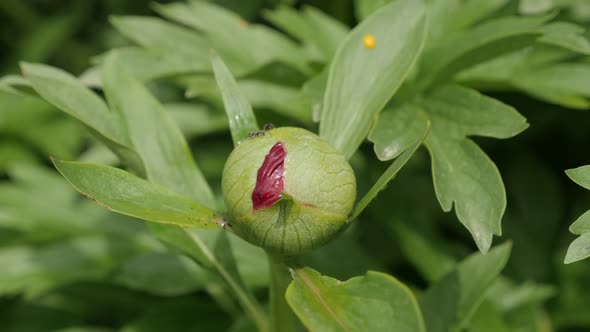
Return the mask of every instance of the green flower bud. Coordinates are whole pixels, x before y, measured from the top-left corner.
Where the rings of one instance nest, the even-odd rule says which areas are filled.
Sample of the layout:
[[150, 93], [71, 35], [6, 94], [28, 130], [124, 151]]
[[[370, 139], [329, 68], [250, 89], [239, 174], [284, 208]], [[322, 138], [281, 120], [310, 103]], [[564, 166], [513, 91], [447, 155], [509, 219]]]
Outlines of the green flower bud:
[[284, 256], [297, 256], [328, 241], [343, 228], [353, 208], [356, 194], [356, 178], [346, 158], [315, 134], [300, 128], [283, 127], [269, 130], [243, 141], [230, 155], [224, 167], [222, 182], [222, 191], [227, 208], [229, 221], [234, 232], [246, 240], [267, 250], [272, 253]]

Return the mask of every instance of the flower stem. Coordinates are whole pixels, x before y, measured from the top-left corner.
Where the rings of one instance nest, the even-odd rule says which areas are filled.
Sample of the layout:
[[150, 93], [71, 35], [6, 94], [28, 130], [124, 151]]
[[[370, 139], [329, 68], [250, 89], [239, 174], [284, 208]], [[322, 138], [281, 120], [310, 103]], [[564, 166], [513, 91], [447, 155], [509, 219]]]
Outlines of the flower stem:
[[269, 259], [270, 271], [270, 298], [269, 302], [270, 310], [270, 323], [271, 331], [276, 332], [296, 332], [296, 317], [286, 301], [285, 295], [287, 288], [292, 280], [292, 277], [285, 262], [267, 253]]

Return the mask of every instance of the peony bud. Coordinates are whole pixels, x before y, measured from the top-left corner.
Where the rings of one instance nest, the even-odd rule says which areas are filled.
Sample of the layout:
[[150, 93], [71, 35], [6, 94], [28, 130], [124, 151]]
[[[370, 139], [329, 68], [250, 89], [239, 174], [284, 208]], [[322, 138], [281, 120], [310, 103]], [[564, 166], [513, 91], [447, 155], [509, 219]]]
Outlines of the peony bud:
[[304, 129], [287, 127], [268, 130], [262, 135], [256, 135], [242, 142], [230, 155], [224, 167], [222, 182], [222, 189], [230, 224], [235, 233], [251, 243], [262, 247], [272, 253], [287, 256], [297, 256], [328, 241], [343, 228], [353, 208], [356, 194], [356, 181], [353, 171], [345, 158], [318, 136]]

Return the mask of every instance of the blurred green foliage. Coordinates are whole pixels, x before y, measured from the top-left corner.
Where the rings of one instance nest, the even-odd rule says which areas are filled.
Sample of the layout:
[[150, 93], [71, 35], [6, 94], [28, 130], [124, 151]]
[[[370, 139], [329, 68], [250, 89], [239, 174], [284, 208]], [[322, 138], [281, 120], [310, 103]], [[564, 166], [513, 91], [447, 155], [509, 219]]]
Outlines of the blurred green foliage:
[[[209, 60], [209, 50], [198, 46], [213, 40], [233, 73], [239, 76], [238, 85], [253, 106], [259, 122], [317, 128], [318, 110], [327, 76], [324, 67], [348, 31], [382, 1], [283, 1], [277, 0], [215, 1], [249, 22], [265, 24], [261, 34], [272, 35], [281, 29], [290, 35], [281, 47], [252, 45], [257, 35], [232, 36], [231, 17], [204, 15], [199, 21], [186, 14], [183, 2], [161, 7], [148, 1], [94, 0], [90, 1], [4, 0], [0, 2], [0, 74], [0, 119], [0, 318], [3, 331], [254, 331], [254, 326], [210, 264], [237, 267], [231, 272], [260, 302], [266, 302], [267, 263], [259, 250], [232, 236], [226, 238], [212, 232], [198, 232], [206, 245], [197, 248], [181, 234], [155, 230], [130, 217], [119, 216], [79, 196], [52, 167], [48, 157], [113, 165], [120, 161], [89, 132], [87, 127], [36, 96], [26, 81], [16, 75], [19, 61], [43, 62], [79, 76], [90, 87], [102, 86], [98, 66], [112, 51], [129, 61], [127, 69], [143, 80], [180, 127], [203, 174], [218, 195], [222, 167], [233, 143], [213, 77], [193, 72]], [[512, 241], [511, 255], [499, 278], [499, 271], [486, 272], [477, 265], [496, 256], [468, 255], [477, 250], [472, 237], [452, 213], [443, 213], [435, 195], [427, 150], [421, 148], [395, 179], [365, 210], [356, 224], [335, 241], [304, 258], [305, 263], [324, 274], [342, 281], [375, 270], [393, 275], [421, 296], [420, 306], [428, 317], [449, 303], [436, 303], [441, 298], [460, 298], [460, 309], [476, 309], [470, 320], [445, 322], [457, 331], [586, 331], [590, 329], [590, 260], [563, 265], [566, 250], [575, 237], [567, 231], [570, 224], [590, 207], [590, 193], [569, 180], [563, 170], [589, 164], [590, 115], [587, 111], [590, 86], [587, 33], [578, 27], [554, 25], [545, 36], [544, 44], [504, 54], [458, 74], [456, 80], [511, 105], [526, 118], [531, 127], [508, 142], [478, 137], [473, 139], [497, 165], [508, 197], [501, 241]], [[498, 5], [485, 19], [511, 14], [537, 15], [547, 13], [567, 22], [588, 28], [590, 6], [584, 0], [523, 1], [489, 1]], [[360, 193], [366, 193], [389, 165], [375, 159], [372, 144], [364, 143], [351, 160], [357, 174]], [[483, 274], [476, 284], [461, 287], [489, 288], [486, 293], [464, 298], [452, 293], [454, 276]], [[439, 59], [434, 51], [425, 66], [445, 77], [436, 68]], [[204, 258], [202, 248], [217, 248], [213, 259]], [[448, 12], [439, 23], [458, 18]], [[247, 50], [252, 58], [246, 62], [242, 56]], [[174, 35], [184, 39], [179, 43], [169, 37]], [[428, 331], [440, 331], [427, 323]], [[225, 264], [233, 256], [236, 264]], [[206, 33], [205, 39], [193, 30]], [[560, 31], [553, 40], [551, 31]]]

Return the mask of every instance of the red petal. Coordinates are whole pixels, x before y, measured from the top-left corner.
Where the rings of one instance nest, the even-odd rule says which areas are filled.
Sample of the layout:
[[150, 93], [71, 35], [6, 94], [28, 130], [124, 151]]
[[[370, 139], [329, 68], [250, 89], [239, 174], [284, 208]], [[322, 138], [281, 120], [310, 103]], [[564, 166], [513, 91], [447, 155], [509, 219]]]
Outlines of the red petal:
[[282, 142], [278, 142], [273, 146], [265, 157], [264, 162], [258, 170], [256, 186], [252, 193], [253, 209], [256, 210], [269, 207], [282, 198], [282, 193], [284, 190], [284, 162], [286, 155], [286, 150], [285, 150]]

